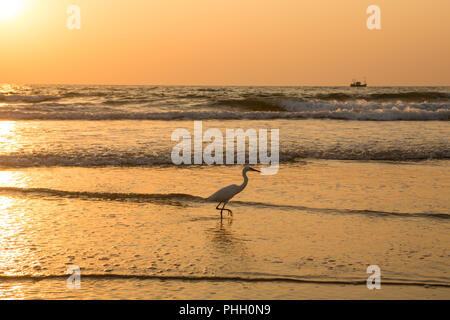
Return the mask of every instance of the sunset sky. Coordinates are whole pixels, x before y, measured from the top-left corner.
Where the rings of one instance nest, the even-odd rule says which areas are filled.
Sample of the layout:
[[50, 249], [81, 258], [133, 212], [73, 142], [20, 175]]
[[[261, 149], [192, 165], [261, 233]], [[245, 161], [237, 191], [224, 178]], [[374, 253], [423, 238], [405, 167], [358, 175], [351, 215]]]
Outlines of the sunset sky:
[[[22, 0], [23, 4], [10, 13], [0, 12], [0, 83], [37, 84], [153, 84], [164, 85], [348, 85], [352, 78], [367, 77], [368, 85], [450, 85], [450, 1], [445, 0], [259, 0], [38, 0]], [[67, 7], [76, 3], [81, 9], [81, 30], [70, 30], [66, 27]], [[374, 3], [381, 8], [381, 30], [368, 30], [366, 8]], [[8, 7], [8, 3], [18, 0], [0, 0], [0, 8]]]

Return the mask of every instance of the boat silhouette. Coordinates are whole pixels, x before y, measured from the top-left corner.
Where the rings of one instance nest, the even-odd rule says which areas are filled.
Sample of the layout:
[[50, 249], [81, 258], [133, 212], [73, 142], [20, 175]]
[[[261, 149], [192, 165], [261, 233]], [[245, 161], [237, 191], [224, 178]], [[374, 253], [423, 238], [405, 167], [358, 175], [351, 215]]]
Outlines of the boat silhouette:
[[350, 85], [350, 87], [367, 87], [367, 84], [365, 79], [364, 82], [358, 81], [354, 79], [353, 79]]

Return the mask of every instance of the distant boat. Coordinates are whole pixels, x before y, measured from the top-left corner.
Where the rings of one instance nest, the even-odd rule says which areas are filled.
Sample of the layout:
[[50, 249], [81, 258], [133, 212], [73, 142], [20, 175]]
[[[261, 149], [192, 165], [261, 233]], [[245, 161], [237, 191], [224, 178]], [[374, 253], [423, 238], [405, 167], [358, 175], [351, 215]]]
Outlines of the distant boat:
[[363, 83], [359, 81], [357, 81], [354, 79], [353, 78], [351, 85], [350, 83], [350, 87], [367, 87], [367, 84], [365, 79]]

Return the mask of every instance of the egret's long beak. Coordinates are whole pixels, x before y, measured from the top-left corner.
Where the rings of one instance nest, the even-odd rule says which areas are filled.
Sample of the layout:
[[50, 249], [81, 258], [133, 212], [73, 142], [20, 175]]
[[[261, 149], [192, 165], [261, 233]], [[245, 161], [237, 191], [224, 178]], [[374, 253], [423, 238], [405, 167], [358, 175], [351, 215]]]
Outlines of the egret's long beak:
[[259, 170], [249, 167], [249, 169], [253, 171], [260, 172]]

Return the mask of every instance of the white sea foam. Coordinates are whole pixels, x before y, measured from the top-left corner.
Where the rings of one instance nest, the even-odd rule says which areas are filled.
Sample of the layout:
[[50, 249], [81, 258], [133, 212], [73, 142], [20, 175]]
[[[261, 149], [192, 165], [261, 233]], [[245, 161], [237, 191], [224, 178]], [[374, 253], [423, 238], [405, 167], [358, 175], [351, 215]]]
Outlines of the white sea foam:
[[[99, 121], [104, 120], [205, 120], [212, 119], [235, 120], [294, 119], [329, 119], [363, 121], [428, 121], [433, 120], [446, 121], [450, 120], [450, 109], [444, 108], [438, 109], [433, 111], [410, 107], [400, 108], [394, 106], [390, 108], [369, 109], [355, 108], [343, 108], [337, 107], [333, 110], [323, 110], [272, 112], [246, 112], [224, 111], [191, 111], [147, 112], [106, 112], [102, 111], [94, 112], [85, 111], [85, 112], [63, 110], [46, 112], [28, 111], [12, 111], [4, 110], [0, 111], [0, 120], [95, 120]], [[307, 109], [307, 106], [301, 106], [302, 109]]]

